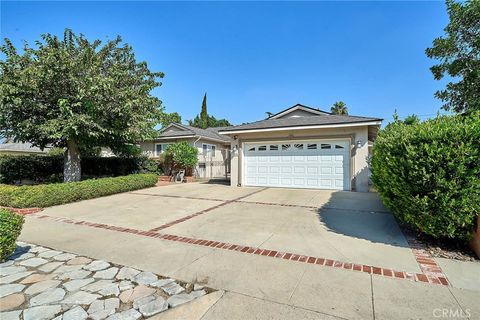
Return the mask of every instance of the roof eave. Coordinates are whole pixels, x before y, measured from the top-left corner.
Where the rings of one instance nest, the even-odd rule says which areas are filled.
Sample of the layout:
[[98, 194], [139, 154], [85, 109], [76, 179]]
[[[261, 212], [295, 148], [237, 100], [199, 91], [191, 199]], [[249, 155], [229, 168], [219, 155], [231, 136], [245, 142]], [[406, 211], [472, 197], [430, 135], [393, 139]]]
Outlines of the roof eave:
[[242, 133], [257, 132], [279, 131], [298, 130], [312, 129], [331, 128], [337, 128], [352, 127], [374, 125], [381, 125], [381, 120], [375, 120], [371, 121], [356, 122], [346, 123], [333, 124], [311, 125], [305, 125], [287, 126], [277, 127], [261, 128], [243, 129], [223, 131], [219, 131], [219, 134], [223, 134], [225, 135]]

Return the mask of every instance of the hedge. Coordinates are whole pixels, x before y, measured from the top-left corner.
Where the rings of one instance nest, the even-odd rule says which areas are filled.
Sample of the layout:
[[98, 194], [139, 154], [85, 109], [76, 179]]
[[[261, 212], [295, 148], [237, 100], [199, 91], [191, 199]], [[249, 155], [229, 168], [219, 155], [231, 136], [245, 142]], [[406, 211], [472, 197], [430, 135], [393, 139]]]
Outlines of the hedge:
[[20, 234], [24, 221], [24, 217], [4, 209], [0, 209], [0, 261], [2, 261], [7, 257], [13, 253], [16, 247], [16, 240]]
[[382, 200], [398, 219], [416, 230], [437, 238], [450, 238], [462, 240], [468, 240], [471, 236], [475, 226], [476, 217], [480, 214], [480, 114], [469, 116], [442, 116], [420, 123], [409, 125], [399, 122], [390, 124], [380, 132], [375, 142], [371, 161], [372, 181]]
[[0, 185], [0, 206], [19, 208], [38, 207], [42, 208], [57, 205], [119, 193], [154, 186], [158, 180], [157, 174], [134, 174], [125, 176], [85, 180], [84, 181], [68, 183], [56, 183], [40, 185], [24, 186]]
[[[13, 184], [22, 180], [31, 180], [38, 183], [43, 182], [61, 182], [63, 179], [63, 155], [29, 155], [25, 156], [7, 155], [2, 155], [0, 158], [0, 183]], [[113, 176], [121, 176], [136, 173], [161, 173], [159, 165], [153, 160], [143, 157], [82, 157], [81, 161], [82, 171], [82, 178]]]

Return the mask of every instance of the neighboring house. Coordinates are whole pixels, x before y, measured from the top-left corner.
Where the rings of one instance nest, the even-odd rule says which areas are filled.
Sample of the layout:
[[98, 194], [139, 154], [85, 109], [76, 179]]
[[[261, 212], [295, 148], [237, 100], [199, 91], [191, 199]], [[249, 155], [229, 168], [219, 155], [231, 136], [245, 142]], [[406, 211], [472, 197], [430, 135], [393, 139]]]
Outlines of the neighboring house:
[[298, 104], [271, 116], [267, 119], [251, 123], [221, 129], [218, 133], [232, 138], [231, 173], [231, 186], [257, 186], [322, 189], [350, 190], [369, 192], [369, 172], [367, 160], [369, 153], [369, 146], [375, 139], [383, 119], [357, 116], [341, 116]]
[[182, 141], [186, 141], [198, 148], [198, 163], [195, 169], [194, 175], [201, 178], [228, 178], [230, 174], [230, 148], [231, 138], [227, 136], [218, 134], [218, 130], [224, 128], [214, 128], [202, 129], [176, 123], [173, 123], [161, 130], [156, 139], [139, 143], [143, 153], [153, 158], [159, 157], [166, 149], [168, 145], [174, 143]]
[[17, 143], [10, 139], [7, 139], [0, 143], [0, 155], [7, 154], [14, 155], [18, 155], [41, 154], [46, 154], [48, 151], [48, 147], [43, 150], [37, 147], [32, 146], [30, 143]]

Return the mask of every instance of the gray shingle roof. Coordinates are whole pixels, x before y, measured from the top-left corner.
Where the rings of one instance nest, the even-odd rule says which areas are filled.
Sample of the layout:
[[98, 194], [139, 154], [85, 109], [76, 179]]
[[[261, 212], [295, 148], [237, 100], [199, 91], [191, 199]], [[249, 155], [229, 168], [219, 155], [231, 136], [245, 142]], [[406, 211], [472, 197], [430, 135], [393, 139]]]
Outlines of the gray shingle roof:
[[383, 119], [376, 118], [356, 116], [332, 115], [312, 115], [312, 116], [271, 119], [267, 119], [246, 124], [224, 128], [220, 132], [228, 133], [229, 131], [246, 130], [264, 129], [286, 127], [284, 128], [302, 126], [321, 125], [348, 124], [376, 121], [380, 121]]
[[[219, 134], [217, 130], [221, 128], [211, 128], [203, 129], [190, 126], [186, 125], [183, 125], [175, 124], [185, 129], [181, 131], [164, 131], [159, 134], [158, 138], [172, 138], [184, 136], [191, 136], [207, 138], [228, 142], [230, 142], [231, 138], [227, 136]], [[227, 127], [222, 127], [225, 128]]]
[[0, 151], [7, 151], [33, 153], [45, 153], [48, 151], [44, 150], [42, 151], [40, 148], [32, 146], [30, 143], [1, 143], [0, 146]]

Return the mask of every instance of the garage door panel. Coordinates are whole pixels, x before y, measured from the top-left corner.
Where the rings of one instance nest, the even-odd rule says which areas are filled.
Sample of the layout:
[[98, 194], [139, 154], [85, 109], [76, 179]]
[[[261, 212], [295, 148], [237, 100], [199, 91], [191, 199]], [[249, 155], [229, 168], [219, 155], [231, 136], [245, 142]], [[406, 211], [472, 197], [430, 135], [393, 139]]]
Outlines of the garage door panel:
[[350, 169], [349, 142], [341, 141], [328, 141], [290, 142], [246, 144], [244, 161], [245, 171], [245, 184], [253, 186], [263, 186], [332, 189], [348, 190], [350, 185], [349, 176]]

